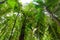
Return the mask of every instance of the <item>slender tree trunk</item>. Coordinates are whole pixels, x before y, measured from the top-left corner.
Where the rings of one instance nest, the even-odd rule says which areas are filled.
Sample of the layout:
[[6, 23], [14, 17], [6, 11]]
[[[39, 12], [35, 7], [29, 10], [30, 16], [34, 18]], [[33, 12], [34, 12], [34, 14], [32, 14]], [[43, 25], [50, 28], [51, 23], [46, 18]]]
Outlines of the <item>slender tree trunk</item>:
[[25, 31], [26, 21], [26, 17], [23, 12], [24, 20], [22, 24], [21, 33], [19, 37], [19, 40], [24, 40], [25, 35]]
[[10, 38], [9, 36], [9, 40], [11, 40], [11, 39], [13, 32], [14, 28], [16, 24], [17, 18], [19, 15], [19, 11], [16, 17], [12, 28]]
[[26, 23], [24, 19], [24, 21], [21, 29], [21, 33], [19, 37], [19, 40], [24, 40], [25, 32], [25, 27]]

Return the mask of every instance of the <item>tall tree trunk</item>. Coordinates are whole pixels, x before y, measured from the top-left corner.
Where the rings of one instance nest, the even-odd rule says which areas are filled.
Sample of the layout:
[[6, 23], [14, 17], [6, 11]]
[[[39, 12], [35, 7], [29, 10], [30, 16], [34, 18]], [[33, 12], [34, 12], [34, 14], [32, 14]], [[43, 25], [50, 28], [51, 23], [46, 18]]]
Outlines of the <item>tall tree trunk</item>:
[[19, 37], [19, 40], [24, 40], [25, 35], [25, 31], [26, 21], [26, 17], [23, 12], [24, 20], [22, 24], [21, 33]]

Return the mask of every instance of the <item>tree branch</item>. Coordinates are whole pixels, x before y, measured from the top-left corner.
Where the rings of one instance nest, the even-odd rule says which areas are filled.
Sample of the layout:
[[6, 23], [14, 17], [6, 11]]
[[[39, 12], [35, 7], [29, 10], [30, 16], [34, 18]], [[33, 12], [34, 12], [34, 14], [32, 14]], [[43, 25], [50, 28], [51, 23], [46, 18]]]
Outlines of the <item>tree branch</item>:
[[58, 16], [57, 18], [54, 14], [53, 16], [54, 13], [49, 10], [47, 6], [46, 7], [45, 5], [46, 9], [54, 21], [56, 21], [59, 26], [60, 26], [60, 20], [58, 18]]

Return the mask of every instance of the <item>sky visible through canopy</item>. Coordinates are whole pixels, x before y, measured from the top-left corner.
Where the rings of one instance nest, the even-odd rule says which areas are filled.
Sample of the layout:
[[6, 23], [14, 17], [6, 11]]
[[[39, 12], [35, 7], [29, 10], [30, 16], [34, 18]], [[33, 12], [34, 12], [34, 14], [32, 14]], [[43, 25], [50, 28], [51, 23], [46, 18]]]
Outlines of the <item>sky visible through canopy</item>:
[[23, 5], [27, 4], [33, 1], [34, 0], [20, 0], [18, 1], [22, 2]]

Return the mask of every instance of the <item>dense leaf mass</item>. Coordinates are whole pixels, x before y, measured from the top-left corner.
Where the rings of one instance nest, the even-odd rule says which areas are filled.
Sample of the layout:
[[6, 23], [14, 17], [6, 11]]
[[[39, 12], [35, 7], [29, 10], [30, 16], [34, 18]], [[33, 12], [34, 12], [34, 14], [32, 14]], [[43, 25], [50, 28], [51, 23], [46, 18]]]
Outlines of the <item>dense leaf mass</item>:
[[25, 4], [27, 5], [23, 4], [21, 3], [23, 2], [19, 2], [22, 0], [7, 0], [3, 3], [1, 3], [1, 2], [5, 0], [0, 0], [0, 36], [0, 40], [60, 40], [60, 0], [33, 0], [32, 2], [28, 3]]

